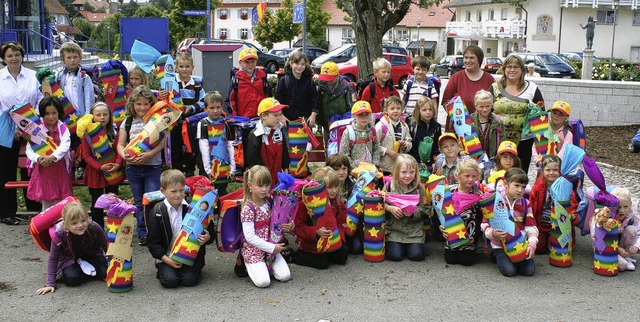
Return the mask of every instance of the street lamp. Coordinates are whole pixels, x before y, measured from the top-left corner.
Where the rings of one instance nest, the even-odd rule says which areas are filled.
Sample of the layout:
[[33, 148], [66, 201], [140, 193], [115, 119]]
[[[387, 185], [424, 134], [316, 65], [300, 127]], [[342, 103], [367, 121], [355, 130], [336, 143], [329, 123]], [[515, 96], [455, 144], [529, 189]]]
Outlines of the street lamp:
[[613, 65], [612, 67], [613, 62], [614, 52], [615, 37], [615, 33], [617, 22], [617, 11], [620, 1], [618, 0], [613, 0], [613, 1], [612, 5], [614, 10], [612, 39], [611, 52], [610, 60], [609, 81], [613, 80], [612, 79], [612, 73]]
[[108, 33], [107, 31], [108, 45], [108, 51], [109, 57], [111, 53], [110, 40], [110, 32], [111, 26], [109, 25], [107, 25]]
[[420, 29], [421, 23], [419, 20], [417, 23], [417, 29], [418, 37], [417, 41], [419, 45], [419, 49], [418, 52], [421, 56], [422, 54], [422, 44], [420, 36]]

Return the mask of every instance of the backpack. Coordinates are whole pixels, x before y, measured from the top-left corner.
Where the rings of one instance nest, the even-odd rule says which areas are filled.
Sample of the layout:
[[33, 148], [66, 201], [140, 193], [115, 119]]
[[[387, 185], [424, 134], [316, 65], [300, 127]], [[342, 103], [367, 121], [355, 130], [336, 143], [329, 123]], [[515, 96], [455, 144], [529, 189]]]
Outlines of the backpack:
[[[427, 76], [428, 88], [427, 92], [422, 93], [422, 95], [428, 96], [430, 99], [434, 93], [439, 97], [440, 95], [441, 82], [439, 78], [434, 76]], [[404, 106], [408, 103], [411, 89], [415, 79], [415, 75], [411, 75], [406, 83], [406, 89], [405, 94], [403, 98]]]
[[[355, 139], [355, 131], [352, 124], [348, 124], [345, 128], [349, 136], [349, 148], [352, 149], [355, 144], [361, 144], [370, 142], [376, 140], [376, 131], [374, 127], [371, 128], [372, 135], [371, 136], [364, 139], [358, 140]], [[386, 127], [383, 127], [383, 138], [386, 133]]]
[[[568, 120], [569, 124], [571, 125], [573, 137], [573, 145], [577, 146], [584, 150], [586, 149], [586, 138], [585, 129], [582, 120]], [[569, 130], [566, 126], [564, 128], [563, 132], [565, 137]]]
[[[231, 79], [231, 83], [229, 88], [228, 95], [224, 103], [224, 111], [229, 115], [234, 115], [230, 100], [231, 92], [234, 91], [238, 92], [238, 86], [239, 82], [237, 76], [236, 78], [236, 74], [240, 69], [237, 67], [233, 67], [230, 72]], [[263, 85], [263, 90], [266, 97], [271, 97], [271, 90], [269, 82], [267, 77], [262, 77]], [[236, 94], [235, 103], [236, 109], [238, 105], [238, 98]], [[267, 75], [266, 70], [265, 73]]]
[[33, 217], [31, 219], [29, 227], [29, 231], [38, 247], [45, 251], [50, 251], [51, 242], [59, 243], [61, 241], [59, 237], [56, 233], [56, 224], [62, 221], [62, 211], [66, 205], [71, 202], [80, 202], [77, 198], [70, 195], [61, 201]]
[[[366, 80], [360, 79], [356, 84], [356, 96], [358, 100], [362, 100], [362, 95], [366, 87], [369, 87], [370, 92], [370, 96], [369, 103], [371, 103], [375, 96], [376, 91], [376, 87], [373, 78], [373, 74], [371, 74]], [[391, 77], [384, 86], [393, 89], [393, 83]]]

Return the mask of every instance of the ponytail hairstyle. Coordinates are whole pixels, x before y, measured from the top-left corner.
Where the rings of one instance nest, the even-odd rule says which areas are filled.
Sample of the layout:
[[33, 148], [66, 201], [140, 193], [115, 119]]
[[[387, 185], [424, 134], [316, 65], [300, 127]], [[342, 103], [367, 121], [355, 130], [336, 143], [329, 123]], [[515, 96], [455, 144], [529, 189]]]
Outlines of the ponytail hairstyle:
[[255, 165], [249, 169], [244, 172], [243, 186], [244, 195], [242, 203], [243, 207], [248, 201], [252, 200], [251, 189], [248, 184], [256, 185], [260, 185], [271, 184], [272, 179], [269, 170], [264, 166], [259, 165]]

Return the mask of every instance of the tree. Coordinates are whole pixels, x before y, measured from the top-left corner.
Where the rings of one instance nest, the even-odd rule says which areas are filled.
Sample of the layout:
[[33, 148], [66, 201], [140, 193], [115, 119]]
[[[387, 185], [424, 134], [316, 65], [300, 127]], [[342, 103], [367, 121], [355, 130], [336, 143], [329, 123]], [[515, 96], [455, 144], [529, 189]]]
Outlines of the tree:
[[78, 17], [74, 19], [73, 20], [73, 24], [81, 31], [84, 36], [86, 36], [86, 39], [91, 39], [96, 29], [96, 26], [92, 23], [83, 18], [79, 17]]
[[372, 67], [372, 61], [376, 58], [382, 56], [382, 40], [385, 33], [402, 20], [407, 13], [412, 3], [417, 4], [422, 7], [427, 7], [433, 4], [439, 3], [443, 0], [395, 0], [379, 1], [357, 0], [335, 0], [338, 7], [348, 14], [354, 30], [355, 40], [358, 53], [358, 72], [360, 78], [365, 78], [373, 72]]
[[327, 24], [331, 17], [331, 14], [322, 10], [324, 0], [307, 0], [307, 7], [306, 17], [307, 27], [307, 39], [317, 46], [327, 49], [328, 45], [325, 34]]
[[122, 13], [124, 17], [133, 17], [135, 13], [138, 9], [141, 6], [134, 0], [132, 0], [122, 6]]
[[155, 6], [151, 5], [146, 5], [138, 8], [135, 12], [133, 16], [133, 17], [140, 18], [152, 18], [163, 17], [165, 14], [161, 9]]
[[120, 13], [116, 13], [115, 15], [105, 18], [96, 28], [92, 35], [92, 39], [94, 43], [93, 47], [103, 49], [108, 49], [109, 41], [111, 46], [110, 50], [115, 51], [119, 51], [119, 45], [115, 46], [119, 43], [119, 20], [124, 16]]
[[[171, 7], [171, 11], [169, 15], [171, 35], [171, 46], [174, 47], [185, 38], [196, 37], [197, 33], [203, 31], [207, 32], [206, 27], [206, 17], [202, 16], [183, 16], [183, 10], [205, 10], [207, 6], [206, 0], [170, 0]], [[220, 0], [211, 0], [210, 3], [212, 14], [219, 3]]]
[[254, 39], [260, 43], [260, 45], [269, 49], [273, 48], [273, 44], [282, 41], [290, 41], [296, 37], [301, 31], [302, 26], [299, 24], [293, 24], [293, 4], [292, 0], [284, 0], [282, 3], [282, 8], [274, 11], [268, 9], [265, 13], [263, 22], [254, 27]]
[[150, 0], [149, 2], [152, 6], [157, 8], [164, 12], [169, 12], [170, 10], [170, 5], [168, 0]]

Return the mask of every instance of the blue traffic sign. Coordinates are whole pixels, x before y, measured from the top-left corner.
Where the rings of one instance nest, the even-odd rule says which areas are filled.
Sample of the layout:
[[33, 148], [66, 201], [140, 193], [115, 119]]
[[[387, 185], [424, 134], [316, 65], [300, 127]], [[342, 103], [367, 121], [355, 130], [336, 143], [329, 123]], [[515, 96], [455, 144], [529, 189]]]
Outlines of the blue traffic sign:
[[305, 8], [302, 2], [298, 4], [295, 4], [293, 7], [293, 23], [303, 23], [303, 21], [305, 13]]
[[205, 10], [183, 10], [183, 15], [186, 16], [205, 16], [207, 15], [207, 11]]

